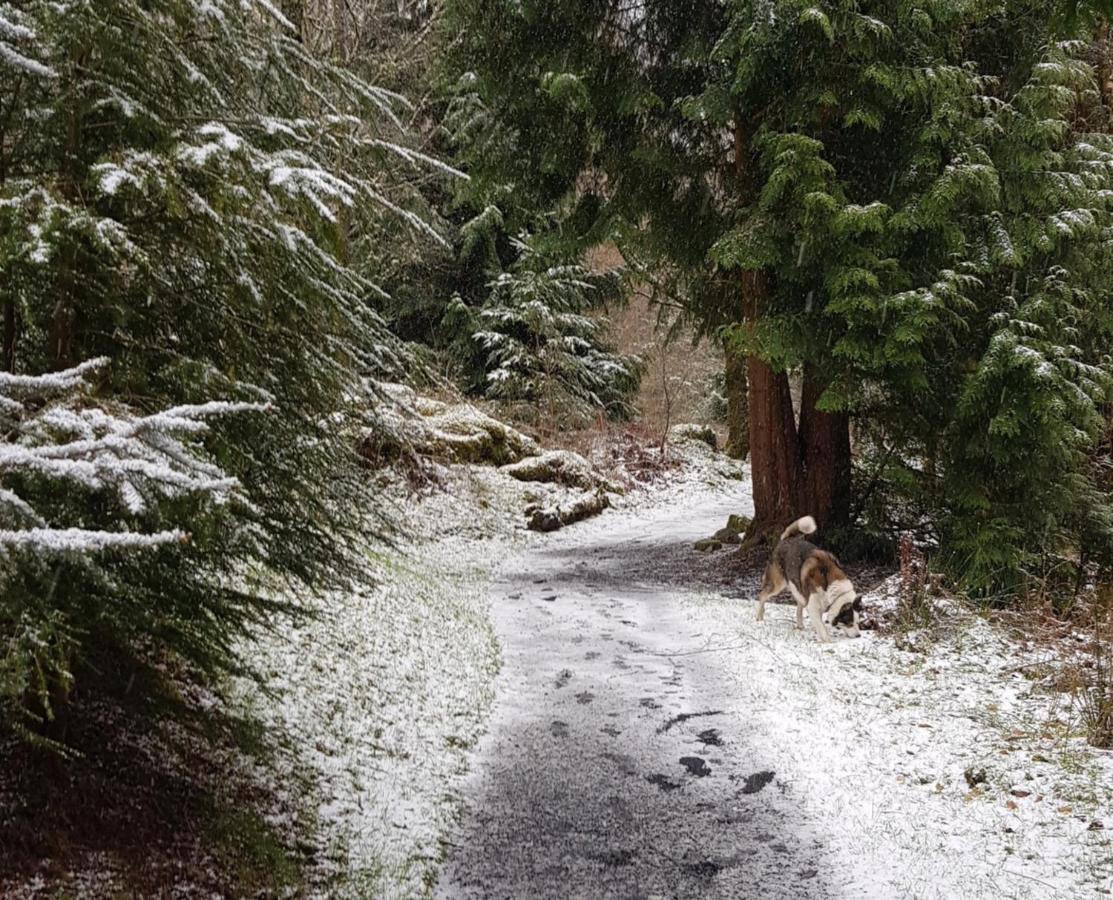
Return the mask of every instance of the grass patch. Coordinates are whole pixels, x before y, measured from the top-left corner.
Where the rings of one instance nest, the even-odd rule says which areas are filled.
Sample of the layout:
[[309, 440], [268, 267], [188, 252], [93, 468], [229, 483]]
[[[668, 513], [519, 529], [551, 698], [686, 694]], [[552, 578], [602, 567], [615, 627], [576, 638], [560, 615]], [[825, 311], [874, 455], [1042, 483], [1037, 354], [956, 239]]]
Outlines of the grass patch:
[[302, 855], [287, 847], [257, 812], [212, 801], [203, 812], [203, 826], [207, 846], [241, 893], [249, 895], [282, 893], [297, 886], [302, 882], [305, 860]]

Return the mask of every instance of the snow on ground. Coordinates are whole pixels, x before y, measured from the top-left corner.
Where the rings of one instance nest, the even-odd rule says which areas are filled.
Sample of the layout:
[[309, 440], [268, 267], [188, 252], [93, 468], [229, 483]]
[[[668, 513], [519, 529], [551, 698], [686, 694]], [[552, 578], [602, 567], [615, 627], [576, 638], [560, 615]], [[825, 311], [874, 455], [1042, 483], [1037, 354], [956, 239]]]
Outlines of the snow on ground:
[[[724, 706], [745, 738], [752, 768], [775, 771], [777, 790], [758, 795], [818, 853], [827, 895], [851, 898], [1072, 898], [1113, 893], [1113, 755], [1089, 748], [1077, 735], [1068, 700], [1028, 678], [1030, 659], [983, 618], [967, 614], [925, 653], [899, 649], [892, 637], [874, 634], [825, 646], [793, 630], [791, 606], [771, 606], [763, 626], [754, 622], [752, 604], [698, 587], [671, 584], [660, 589], [678, 616], [699, 619], [702, 644], [688, 660], [714, 672]], [[446, 845], [460, 817], [464, 777], [491, 710], [500, 652], [489, 616], [493, 578], [526, 552], [575, 549], [605, 540], [652, 553], [654, 512], [721, 504], [724, 491], [746, 498], [739, 467], [695, 443], [683, 445], [687, 465], [650, 490], [632, 491], [601, 516], [546, 537], [525, 532], [522, 511], [530, 501], [551, 499], [562, 488], [516, 482], [491, 467], [454, 466], [444, 470], [442, 489], [399, 498], [401, 515], [416, 533], [404, 546], [376, 558], [380, 582], [357, 593], [317, 600], [320, 618], [267, 638], [254, 656], [276, 692], [272, 698], [241, 684], [240, 701], [285, 735], [285, 771], [292, 792], [308, 782], [322, 836], [319, 890], [329, 896], [396, 898], [428, 895], [438, 877]]]
[[[768, 606], [764, 625], [754, 621], [753, 603], [716, 592], [671, 587], [711, 634], [697, 653], [726, 673], [734, 686], [733, 706], [757, 768], [775, 769], [781, 792], [772, 795], [803, 836], [817, 834], [823, 843], [827, 885], [833, 896], [852, 898], [1075, 898], [1113, 894], [1113, 752], [1090, 748], [1082, 735], [1070, 695], [1049, 689], [1050, 678], [1034, 678], [1049, 662], [1047, 653], [1016, 642], [984, 618], [956, 605], [936, 642], [919, 641], [925, 652], [899, 649], [893, 635], [866, 634], [821, 646], [809, 630], [796, 632], [792, 605]], [[640, 515], [618, 514], [561, 534], [556, 541], [592, 543], [602, 532], [613, 546], [634, 536], [653, 542], [653, 526]], [[715, 498], [702, 495], [698, 479], [674, 486], [671, 501], [691, 510]], [[863, 598], [868, 607], [893, 606], [897, 579], [891, 579]]]
[[[661, 896], [736, 897], [749, 877], [758, 895], [776, 898], [1077, 898], [1113, 892], [1113, 754], [1089, 747], [1079, 733], [1070, 698], [1031, 677], [1041, 654], [1015, 643], [988, 620], [954, 606], [952, 622], [932, 642], [901, 642], [875, 634], [820, 646], [809, 631], [795, 632], [791, 605], [771, 606], [763, 626], [755, 622], [752, 601], [687, 586], [682, 577], [653, 584], [657, 561], [708, 530], [704, 510], [747, 512], [745, 487], [724, 507], [722, 484], [706, 487], [698, 470], [651, 499], [559, 532], [522, 569], [550, 579], [539, 589], [560, 595], [536, 613], [517, 604], [496, 615], [512, 643], [517, 626], [529, 630], [521, 670], [500, 676], [503, 711], [483, 743], [469, 800], [479, 808], [439, 889], [444, 897], [479, 896], [494, 886], [521, 885], [524, 872], [548, 872], [553, 883], [534, 882], [537, 897], [559, 896], [561, 881], [587, 897], [636, 895], [645, 884], [657, 889], [668, 877], [652, 859], [662, 852], [651, 823], [640, 819], [635, 830], [598, 828], [599, 847], [621, 862], [619, 870], [593, 869], [576, 836], [559, 830], [574, 810], [558, 807], [550, 814], [514, 811], [514, 797], [545, 782], [543, 759], [566, 766], [562, 742], [614, 728], [622, 732], [620, 755], [599, 754], [593, 740], [575, 747], [583, 763], [567, 765], [569, 783], [585, 803], [618, 788], [631, 805], [647, 804], [643, 776], [675, 751], [661, 730], [641, 724], [649, 712], [615, 694], [616, 676], [600, 675], [582, 661], [614, 654], [609, 631], [627, 631], [614, 620], [628, 619], [633, 674], [652, 691], [655, 656], [669, 659], [676, 673], [657, 717], [716, 710], [692, 731], [688, 753], [702, 753], [695, 731], [711, 724], [730, 740], [711, 762], [712, 777], [690, 778], [680, 765], [658, 770], [680, 815], [658, 811], [669, 828], [687, 816], [688, 828], [702, 834], [708, 859], [694, 865], [714, 874], [696, 892], [682, 879]], [[760, 828], [738, 858], [716, 850], [719, 832], [744, 817], [777, 825], [789, 850], [773, 870]], [[513, 832], [492, 839], [513, 862], [483, 866], [488, 832], [510, 817], [538, 826], [540, 840], [514, 841]], [[561, 666], [560, 634], [576, 635], [567, 655], [568, 697], [552, 690], [551, 673], [530, 676], [538, 665]], [[733, 771], [775, 773], [774, 790], [732, 796]], [[608, 595], [617, 606], [598, 634], [584, 626]], [[538, 724], [549, 716], [563, 724], [554, 742]], [[728, 825], [701, 831], [707, 809]], [[867, 595], [866, 604], [891, 605], [891, 596]], [[611, 755], [626, 762], [612, 775], [606, 765]], [[678, 835], [676, 853], [698, 852]], [[530, 585], [519, 579], [511, 599]]]
[[[440, 485], [413, 495], [397, 484], [388, 486], [405, 539], [399, 548], [374, 550], [378, 582], [356, 592], [309, 599], [317, 618], [264, 635], [250, 653], [271, 693], [263, 693], [246, 680], [236, 685], [237, 704], [260, 718], [282, 744], [274, 777], [287, 793], [309, 792], [309, 814], [318, 820], [323, 846], [318, 853], [317, 889], [330, 896], [391, 898], [421, 896], [432, 886], [443, 852], [442, 839], [459, 814], [458, 784], [467, 767], [467, 751], [482, 733], [491, 703], [499, 653], [489, 619], [488, 584], [499, 566], [523, 547], [547, 539], [525, 530], [524, 508], [531, 502], [550, 503], [570, 494], [561, 486], [519, 482], [490, 466], [457, 465], [439, 468]], [[713, 491], [740, 471], [699, 444], [677, 451], [689, 462], [676, 478], [614, 499], [617, 506], [632, 508], [672, 501], [684, 492]]]
[[[868, 633], [861, 639], [820, 646], [809, 633], [793, 631], [791, 606], [774, 606], [763, 627], [716, 595], [689, 597], [690, 603], [721, 616], [736, 646], [718, 653], [754, 716], [753, 740], [793, 785], [784, 802], [804, 821], [821, 822], [839, 896], [881, 898], [1075, 898], [1113, 893], [1113, 754], [1089, 747], [1073, 726], [1069, 696], [1048, 693], [1025, 676], [1025, 656], [985, 619], [962, 613], [950, 636], [923, 653], [899, 650], [891, 638]], [[866, 604], [881, 602], [878, 596], [865, 596]]]
[[514, 536], [510, 521], [493, 511], [506, 505], [480, 471], [463, 469], [449, 475], [453, 483], [419, 503], [414, 497], [399, 513], [414, 536], [393, 552], [379, 549], [375, 561], [378, 582], [354, 593], [329, 595], [312, 602], [319, 617], [264, 639], [253, 655], [275, 696], [265, 696], [246, 683], [241, 685], [240, 701], [287, 741], [283, 764], [297, 791], [308, 781], [324, 845], [319, 857], [318, 889], [327, 896], [392, 898], [422, 895], [441, 857], [440, 838], [455, 814], [454, 786], [465, 767], [465, 754], [480, 732], [491, 698], [491, 683], [498, 664], [498, 651], [487, 617], [487, 575]]

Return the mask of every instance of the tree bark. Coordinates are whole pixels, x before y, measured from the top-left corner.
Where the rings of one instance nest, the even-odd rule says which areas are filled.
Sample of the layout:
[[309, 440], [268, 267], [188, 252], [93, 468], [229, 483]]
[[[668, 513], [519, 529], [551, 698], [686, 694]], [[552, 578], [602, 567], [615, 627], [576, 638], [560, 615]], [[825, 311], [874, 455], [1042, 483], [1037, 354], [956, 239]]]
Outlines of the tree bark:
[[306, 44], [305, 27], [305, 0], [283, 0], [281, 8], [283, 14], [295, 27], [295, 38], [299, 43]]
[[[749, 435], [752, 483], [755, 513], [746, 541], [763, 538], [767, 533], [780, 527], [792, 517], [798, 501], [801, 470], [798, 438], [787, 374], [775, 371], [763, 360], [752, 354], [746, 357], [746, 373], [749, 391]], [[745, 271], [742, 276], [743, 314], [746, 327], [754, 328], [769, 293], [768, 277], [761, 271]]]
[[[76, 239], [71, 235], [69, 241], [62, 249], [57, 267], [57, 297], [49, 329], [49, 356], [52, 369], [61, 370], [71, 367], [74, 362], [74, 342], [77, 312], [77, 268], [79, 261]], [[71, 57], [70, 76], [70, 105], [66, 114], [65, 155], [60, 168], [59, 188], [61, 193], [71, 204], [79, 202], [78, 186], [81, 182], [80, 157], [83, 134], [82, 93], [79, 86], [87, 56], [85, 50], [74, 50]]]
[[746, 357], [732, 348], [731, 343], [728, 339], [724, 344], [725, 368], [725, 390], [727, 402], [727, 422], [728, 430], [726, 453], [733, 458], [744, 459], [749, 455], [749, 413], [748, 390], [746, 371]]
[[814, 516], [820, 529], [828, 524], [844, 524], [849, 514], [851, 460], [850, 454], [849, 417], [844, 413], [832, 413], [817, 410], [815, 406], [828, 384], [813, 367], [805, 366], [798, 433], [803, 477], [799, 499], [799, 509]]
[[2, 369], [13, 374], [15, 370], [15, 354], [19, 328], [17, 314], [14, 302], [11, 298], [6, 298], [4, 302], [4, 312], [2, 360]]

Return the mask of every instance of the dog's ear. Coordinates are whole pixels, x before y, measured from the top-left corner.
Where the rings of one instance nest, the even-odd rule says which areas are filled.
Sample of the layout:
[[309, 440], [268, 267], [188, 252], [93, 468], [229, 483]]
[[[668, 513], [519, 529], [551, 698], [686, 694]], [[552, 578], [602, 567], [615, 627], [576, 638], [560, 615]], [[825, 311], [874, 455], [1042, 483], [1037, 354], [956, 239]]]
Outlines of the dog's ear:
[[856, 596], [852, 604], [852, 609], [857, 612], [861, 611], [863, 607], [862, 601], [860, 596]]

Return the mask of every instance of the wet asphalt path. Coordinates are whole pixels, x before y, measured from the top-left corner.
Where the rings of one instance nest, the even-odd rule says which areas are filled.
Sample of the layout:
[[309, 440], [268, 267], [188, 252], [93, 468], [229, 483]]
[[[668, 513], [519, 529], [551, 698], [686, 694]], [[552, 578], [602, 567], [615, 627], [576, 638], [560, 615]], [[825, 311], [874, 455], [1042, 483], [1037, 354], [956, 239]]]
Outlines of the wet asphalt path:
[[[475, 751], [464, 797], [469, 811], [452, 847], [434, 896], [448, 898], [827, 898], [819, 865], [822, 836], [786, 826], [784, 809], [792, 794], [776, 773], [776, 759], [760, 759], [747, 749], [747, 699], [727, 673], [730, 651], [710, 650], [732, 644], [730, 616], [701, 607], [682, 578], [672, 579], [659, 560], [684, 554], [691, 541], [716, 531], [730, 512], [745, 511], [745, 500], [727, 498], [692, 508], [668, 508], [643, 517], [618, 512], [578, 526], [512, 562], [492, 596], [492, 614], [504, 653], [490, 729]], [[738, 595], [751, 596], [756, 584], [738, 584]], [[751, 602], [738, 605], [737, 615], [753, 615]]]

